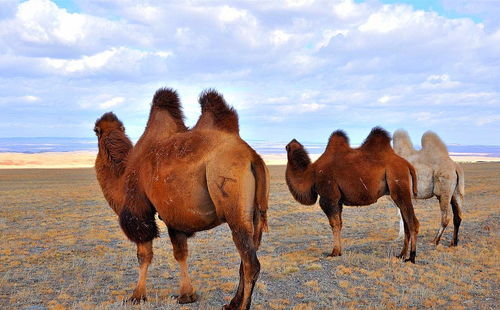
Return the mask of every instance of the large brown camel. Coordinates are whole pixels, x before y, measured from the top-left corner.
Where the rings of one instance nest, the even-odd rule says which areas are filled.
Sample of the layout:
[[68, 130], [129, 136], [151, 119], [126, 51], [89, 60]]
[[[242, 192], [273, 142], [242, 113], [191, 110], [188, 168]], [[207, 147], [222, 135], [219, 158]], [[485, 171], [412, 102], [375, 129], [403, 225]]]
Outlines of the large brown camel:
[[[133, 172], [126, 170], [130, 163], [140, 161], [139, 151], [143, 150], [143, 146], [155, 139], [165, 139], [175, 133], [188, 130], [183, 122], [183, 117], [177, 93], [170, 89], [160, 89], [155, 94], [153, 99], [149, 119], [145, 131], [135, 147], [125, 133], [125, 129], [121, 121], [111, 112], [105, 114], [96, 121], [94, 130], [98, 138], [98, 153], [95, 164], [96, 175], [105, 197], [111, 207], [117, 215], [121, 214], [127, 191], [132, 189], [128, 186], [132, 179]], [[146, 299], [146, 282], [147, 270], [153, 258], [152, 243], [151, 235], [146, 241], [137, 243], [137, 255], [140, 266], [138, 283], [129, 301], [136, 302]], [[152, 236], [158, 236], [158, 229], [154, 220], [146, 224], [151, 226], [150, 232]], [[146, 197], [140, 197], [137, 203], [150, 204]], [[153, 215], [157, 212], [150, 207], [150, 211]]]
[[383, 129], [376, 127], [371, 132], [362, 145], [358, 148], [351, 148], [346, 134], [340, 130], [333, 132], [329, 139], [325, 152], [313, 163], [302, 145], [294, 139], [286, 147], [288, 155], [288, 162], [286, 172], [286, 180], [290, 191], [295, 199], [302, 204], [311, 205], [315, 203], [319, 194], [319, 204], [328, 218], [333, 234], [333, 249], [330, 256], [341, 256], [341, 236], [342, 220], [341, 216], [343, 205], [352, 206], [370, 205], [376, 202], [381, 196], [390, 195], [400, 209], [403, 216], [405, 232], [404, 246], [398, 258], [406, 258], [409, 243], [411, 247], [409, 259], [404, 260], [415, 263], [417, 238], [419, 223], [414, 213], [412, 202], [412, 190], [416, 196], [416, 175], [412, 165], [396, 154], [391, 147], [389, 134]]
[[437, 197], [439, 201], [441, 213], [441, 227], [438, 231], [433, 241], [437, 246], [450, 220], [450, 204], [453, 214], [454, 231], [451, 245], [455, 247], [458, 243], [458, 237], [459, 229], [462, 219], [462, 214], [461, 209], [463, 205], [464, 187], [464, 174], [461, 166], [453, 161], [450, 157], [446, 146], [440, 138], [434, 132], [428, 131], [421, 138], [422, 149], [417, 151], [414, 148], [410, 138], [407, 132], [403, 130], [398, 130], [394, 133], [393, 140], [393, 145], [396, 153], [407, 160], [415, 167], [418, 178], [418, 192], [417, 199], [428, 199], [433, 197]]
[[[256, 253], [260, 243], [263, 230], [267, 229], [266, 215], [269, 191], [269, 174], [263, 161], [257, 153], [240, 138], [236, 111], [228, 106], [221, 95], [214, 91], [206, 91], [200, 97], [202, 115], [193, 129], [175, 132], [168, 137], [156, 138], [152, 135], [139, 141], [128, 159], [125, 173], [126, 185], [124, 202], [120, 212], [120, 225], [129, 239], [141, 246], [148, 247], [147, 256], [138, 254], [141, 274], [145, 274], [152, 257], [151, 242], [159, 233], [154, 219], [155, 210], [166, 224], [174, 250], [174, 256], [180, 265], [181, 279], [179, 302], [183, 303], [195, 301], [197, 297], [188, 274], [187, 257], [188, 257], [187, 238], [199, 231], [206, 230], [227, 222], [232, 232], [233, 238], [241, 257], [240, 272], [240, 281], [236, 294], [226, 309], [249, 309], [252, 292], [260, 271], [260, 265]], [[139, 295], [134, 291], [133, 299], [145, 299], [145, 285], [139, 286]]]

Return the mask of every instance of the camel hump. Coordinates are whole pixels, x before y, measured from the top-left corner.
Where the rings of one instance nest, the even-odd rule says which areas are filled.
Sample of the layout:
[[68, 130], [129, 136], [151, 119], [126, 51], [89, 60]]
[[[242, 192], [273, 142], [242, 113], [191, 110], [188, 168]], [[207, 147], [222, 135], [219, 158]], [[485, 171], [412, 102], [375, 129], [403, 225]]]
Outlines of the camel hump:
[[[207, 89], [201, 93], [199, 101], [202, 111], [202, 115], [197, 123], [196, 127], [207, 127], [212, 126], [220, 130], [221, 130], [233, 133], [239, 133], [238, 116], [236, 110], [228, 105], [222, 95], [213, 89]], [[209, 119], [212, 121], [207, 121]]]
[[342, 130], [336, 130], [330, 135], [327, 147], [328, 150], [330, 147], [334, 147], [336, 149], [337, 149], [341, 147], [349, 147], [349, 139], [346, 133]]
[[152, 103], [152, 108], [162, 109], [163, 110], [167, 110], [174, 119], [182, 121], [184, 120], [184, 117], [179, 97], [176, 91], [171, 88], [159, 88], [156, 92], [153, 98]]
[[412, 142], [407, 131], [402, 129], [399, 129], [394, 132], [393, 137], [393, 145], [394, 149], [397, 154], [406, 154], [410, 153], [415, 150]]
[[449, 156], [448, 150], [445, 144], [440, 138], [437, 134], [431, 131], [426, 131], [423, 135], [421, 139], [422, 148], [423, 150], [437, 154]]
[[370, 133], [362, 144], [360, 148], [373, 151], [374, 150], [393, 150], [390, 144], [391, 140], [390, 134], [386, 130], [382, 128], [377, 126], [372, 129]]

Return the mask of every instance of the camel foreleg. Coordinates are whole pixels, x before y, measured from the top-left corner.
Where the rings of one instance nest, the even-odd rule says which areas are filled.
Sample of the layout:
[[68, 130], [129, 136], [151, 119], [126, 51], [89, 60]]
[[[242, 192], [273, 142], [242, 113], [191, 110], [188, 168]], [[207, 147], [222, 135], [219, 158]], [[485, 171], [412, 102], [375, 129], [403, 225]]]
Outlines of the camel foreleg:
[[129, 302], [136, 303], [147, 300], [146, 293], [146, 285], [147, 271], [150, 264], [153, 258], [152, 241], [142, 243], [137, 243], [137, 256], [139, 264], [139, 278], [135, 289], [132, 295], [128, 300]]
[[332, 253], [328, 256], [341, 256], [342, 253], [341, 248], [341, 240], [342, 218], [341, 216], [342, 212], [342, 204], [337, 201], [339, 200], [332, 200], [328, 198], [324, 197], [320, 197], [319, 203], [326, 216], [327, 216], [332, 230], [333, 238], [333, 248]]

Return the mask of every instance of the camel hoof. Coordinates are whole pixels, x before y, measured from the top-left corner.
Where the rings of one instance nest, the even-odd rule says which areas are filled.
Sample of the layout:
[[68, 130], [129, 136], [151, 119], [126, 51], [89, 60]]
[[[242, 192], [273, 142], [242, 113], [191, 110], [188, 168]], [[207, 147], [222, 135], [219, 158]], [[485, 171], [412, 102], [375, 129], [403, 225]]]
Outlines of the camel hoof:
[[329, 257], [335, 257], [340, 256], [342, 255], [340, 250], [336, 250], [334, 249], [331, 254], [326, 255]]
[[233, 310], [237, 309], [237, 307], [231, 304], [227, 304], [223, 306], [222, 309], [225, 310]]
[[458, 239], [456, 240], [452, 240], [450, 244], [451, 247], [457, 246], [458, 244]]
[[414, 264], [415, 264], [415, 258], [411, 259], [413, 258], [407, 258], [409, 259], [404, 259], [404, 262], [410, 262]]
[[184, 294], [177, 297], [177, 302], [180, 304], [184, 304], [196, 302], [199, 298], [199, 295], [195, 293], [191, 293], [193, 294]]
[[126, 303], [135, 304], [133, 305], [139, 304], [143, 301], [147, 301], [147, 297], [145, 295], [142, 295], [138, 296], [133, 296], [126, 300], [125, 303]]
[[404, 254], [401, 254], [394, 256], [398, 259], [404, 259], [405, 257], [405, 255]]

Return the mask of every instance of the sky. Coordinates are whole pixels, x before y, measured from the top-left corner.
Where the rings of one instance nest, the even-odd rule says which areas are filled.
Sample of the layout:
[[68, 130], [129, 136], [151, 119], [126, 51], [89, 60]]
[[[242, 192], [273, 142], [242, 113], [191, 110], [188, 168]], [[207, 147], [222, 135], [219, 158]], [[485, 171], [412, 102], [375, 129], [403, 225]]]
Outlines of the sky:
[[137, 138], [144, 130], [153, 93], [160, 87], [172, 87], [178, 91], [185, 111], [187, 125], [194, 125], [200, 113], [197, 98], [205, 88], [215, 88], [237, 109], [240, 119], [240, 134], [244, 139], [287, 142], [293, 138], [311, 142], [325, 142], [332, 131], [343, 128], [355, 143], [360, 143], [373, 127], [379, 125], [391, 132], [399, 128], [405, 128], [417, 145], [424, 131], [432, 130], [438, 133], [446, 143], [470, 145], [500, 145], [500, 0], [424, 0], [418, 1], [374, 0], [200, 1], [58, 0], [0, 0], [0, 137], [92, 137], [94, 120], [107, 111], [114, 111], [124, 123], [130, 137]]

